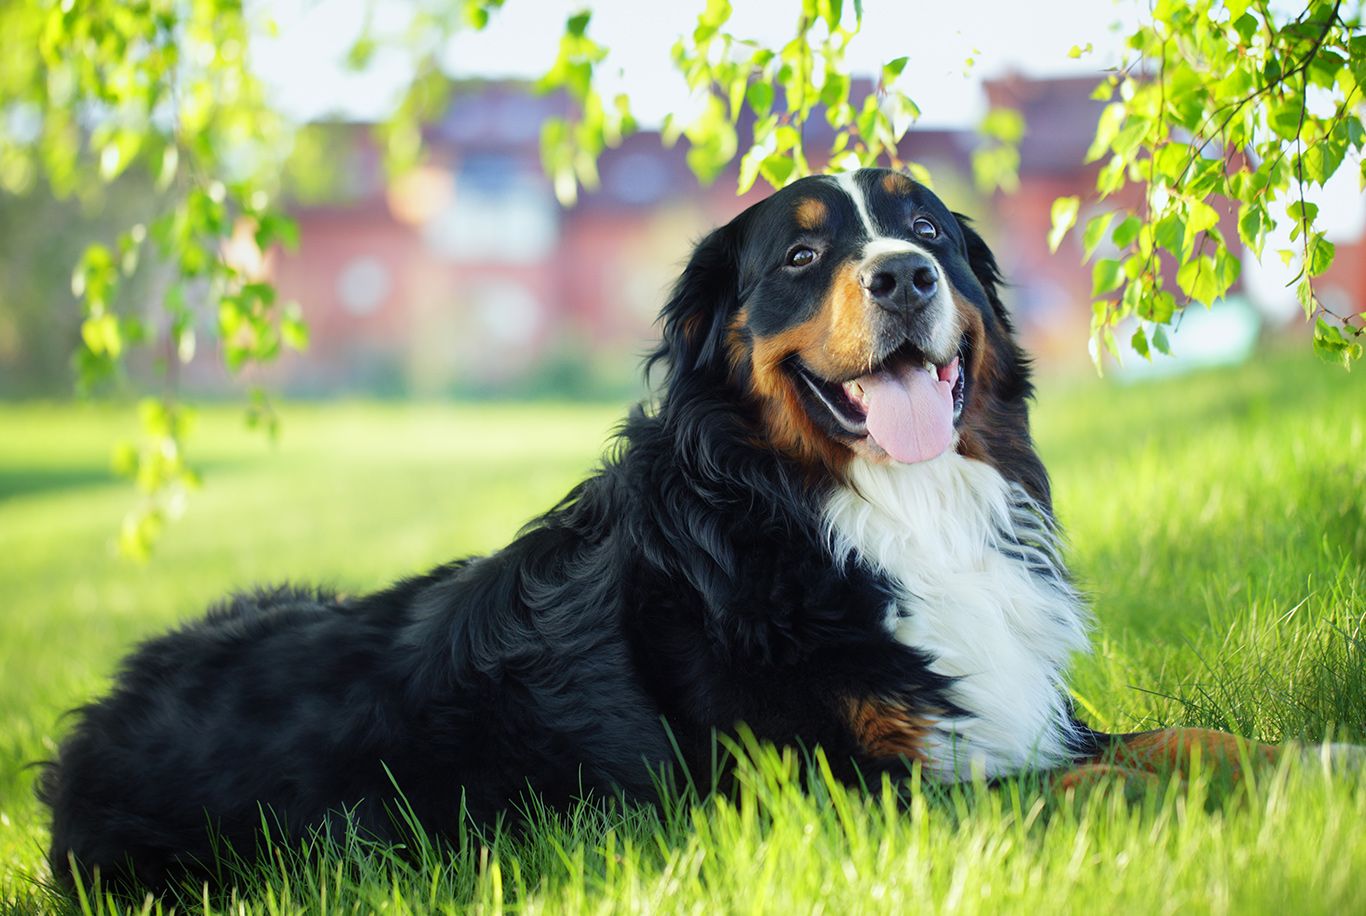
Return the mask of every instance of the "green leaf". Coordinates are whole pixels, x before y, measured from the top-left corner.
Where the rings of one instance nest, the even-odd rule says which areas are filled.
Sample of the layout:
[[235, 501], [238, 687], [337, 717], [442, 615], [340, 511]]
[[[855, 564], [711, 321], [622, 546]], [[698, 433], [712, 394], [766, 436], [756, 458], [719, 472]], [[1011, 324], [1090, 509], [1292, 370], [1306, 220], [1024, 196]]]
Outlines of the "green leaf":
[[1241, 240], [1260, 257], [1265, 242], [1267, 227], [1267, 215], [1265, 207], [1260, 201], [1245, 201], [1240, 207], [1238, 222], [1238, 231]]
[[1215, 249], [1214, 258], [1218, 286], [1215, 298], [1220, 298], [1224, 296], [1237, 280], [1241, 273], [1242, 265], [1240, 259], [1230, 252], [1221, 241]]
[[883, 65], [881, 72], [881, 85], [884, 87], [890, 86], [900, 76], [907, 64], [910, 58], [903, 56], [892, 60]]
[[1113, 95], [1114, 88], [1117, 82], [1112, 74], [1096, 86], [1091, 93], [1089, 98], [1097, 101], [1108, 101]]
[[1186, 231], [1192, 236], [1215, 227], [1219, 221], [1218, 213], [1210, 206], [1202, 201], [1192, 200], [1188, 204]]
[[1314, 203], [1299, 200], [1295, 200], [1287, 206], [1287, 213], [1292, 219], [1312, 223], [1317, 217], [1319, 210], [1318, 206]]
[[123, 349], [123, 340], [118, 319], [114, 314], [104, 313], [84, 320], [80, 328], [82, 340], [91, 353], [98, 355], [106, 355], [117, 361]]
[[762, 81], [755, 81], [750, 84], [746, 93], [746, 98], [751, 109], [760, 120], [767, 117], [772, 108], [774, 93], [772, 85]]
[[1294, 141], [1298, 136], [1300, 126], [1304, 116], [1303, 108], [1298, 95], [1294, 95], [1293, 99], [1272, 102], [1269, 108], [1268, 122], [1277, 135], [1288, 141]]
[[847, 74], [829, 73], [826, 78], [819, 95], [821, 103], [829, 109], [833, 109], [847, 100], [850, 88], [850, 79]]
[[1153, 345], [1157, 350], [1165, 355], [1170, 355], [1170, 347], [1167, 335], [1164, 328], [1160, 326], [1154, 327], [1154, 332], [1152, 336], [1152, 341]]
[[1112, 235], [1112, 241], [1118, 248], [1123, 249], [1128, 247], [1138, 235], [1143, 223], [1136, 217], [1130, 214], [1116, 227]]
[[1361, 343], [1348, 337], [1341, 327], [1329, 324], [1321, 317], [1315, 320], [1313, 339], [1313, 350], [1322, 360], [1340, 365], [1344, 368], [1350, 369], [1352, 362], [1362, 356], [1363, 348]]
[[1121, 270], [1127, 280], [1122, 280], [1123, 288], [1117, 313], [1117, 318], [1122, 319], [1132, 314], [1136, 314], [1142, 318], [1151, 318], [1151, 310], [1147, 306], [1144, 296], [1145, 286], [1141, 281], [1136, 281], [1136, 271], [1132, 270], [1132, 266], [1139, 263], [1138, 258], [1131, 258], [1122, 263]]
[[297, 222], [291, 218], [278, 213], [266, 213], [259, 218], [255, 237], [256, 245], [264, 252], [278, 241], [285, 248], [290, 251], [297, 250], [299, 243], [299, 230]]
[[1111, 143], [1111, 147], [1117, 156], [1124, 158], [1131, 158], [1140, 145], [1146, 141], [1152, 129], [1152, 119], [1130, 116], [1125, 119], [1124, 125], [1116, 135]]
[[1213, 258], [1206, 255], [1200, 255], [1182, 264], [1177, 273], [1177, 282], [1182, 291], [1192, 300], [1207, 305], [1211, 304], [1221, 295], [1220, 282]]
[[584, 35], [592, 17], [592, 11], [585, 9], [571, 16], [567, 19], [565, 29], [567, 34], [574, 37], [581, 37]]
[[1018, 144], [1025, 133], [1025, 122], [1021, 113], [1015, 109], [1002, 107], [993, 107], [988, 111], [979, 127], [980, 133], [1004, 143]]
[[1303, 156], [1304, 177], [1322, 186], [1335, 173], [1342, 163], [1347, 151], [1346, 143], [1334, 142], [1330, 137], [1307, 148]]
[[765, 179], [775, 188], [783, 188], [793, 176], [796, 168], [796, 164], [792, 156], [784, 154], [774, 154], [764, 159], [758, 169]]
[[843, 5], [842, 0], [820, 0], [819, 4], [821, 18], [825, 20], [828, 28], [832, 31], [839, 28], [842, 15], [842, 9]]
[[345, 66], [350, 70], [361, 72], [370, 64], [374, 57], [378, 44], [372, 35], [367, 32], [358, 37], [348, 50], [345, 57]]
[[1130, 340], [1131, 347], [1141, 356], [1145, 359], [1151, 361], [1148, 338], [1143, 326], [1140, 325], [1135, 328]]
[[1296, 286], [1296, 296], [1307, 319], [1311, 317], [1319, 306], [1313, 285], [1309, 276], [1302, 272], [1300, 281]]
[[1105, 155], [1119, 131], [1120, 125], [1124, 122], [1126, 111], [1125, 105], [1120, 102], [1115, 102], [1106, 106], [1099, 118], [1093, 140], [1085, 156], [1085, 163], [1093, 162]]
[[764, 159], [771, 154], [771, 144], [765, 146], [755, 145], [741, 159], [737, 184], [737, 195], [743, 195], [751, 189], [759, 176], [759, 169]]
[[1187, 164], [1191, 158], [1191, 151], [1185, 144], [1169, 143], [1157, 149], [1153, 156], [1153, 165], [1157, 175], [1165, 180], [1168, 185], [1176, 185], [1186, 170]]
[[1182, 259], [1188, 240], [1185, 223], [1179, 213], [1173, 212], [1159, 221], [1154, 228], [1154, 240], [1155, 244], [1171, 253], [1175, 258]]
[[1308, 258], [1307, 271], [1310, 276], [1318, 276], [1326, 272], [1332, 265], [1335, 255], [1335, 246], [1324, 237], [1323, 233], [1314, 233], [1310, 238], [1308, 245]]
[[289, 303], [285, 308], [280, 324], [280, 332], [282, 340], [286, 346], [300, 352], [307, 351], [309, 344], [309, 333], [308, 328], [302, 317], [301, 309], [297, 303]]
[[1303, 232], [1309, 231], [1317, 217], [1320, 208], [1315, 204], [1296, 199], [1287, 206], [1287, 215], [1296, 222], [1291, 228], [1290, 237], [1292, 241], [1297, 240]]
[[1124, 279], [1120, 262], [1115, 259], [1100, 259], [1094, 264], [1092, 272], [1093, 281], [1092, 296], [1097, 297], [1114, 291], [1123, 283]]
[[1175, 297], [1169, 292], [1164, 289], [1156, 291], [1152, 298], [1152, 316], [1154, 321], [1163, 324], [1169, 323], [1176, 312], [1176, 304]]
[[1083, 234], [1083, 260], [1089, 260], [1096, 248], [1103, 239], [1115, 215], [1113, 211], [1106, 211], [1089, 219]]
[[1057, 198], [1053, 203], [1051, 209], [1051, 226], [1047, 239], [1050, 251], [1056, 253], [1063, 237], [1069, 231], [1076, 221], [1080, 200], [1077, 196]]
[[1127, 161], [1123, 156], [1116, 155], [1097, 173], [1096, 186], [1102, 196], [1107, 196], [1123, 188], [1126, 182], [1126, 173]]

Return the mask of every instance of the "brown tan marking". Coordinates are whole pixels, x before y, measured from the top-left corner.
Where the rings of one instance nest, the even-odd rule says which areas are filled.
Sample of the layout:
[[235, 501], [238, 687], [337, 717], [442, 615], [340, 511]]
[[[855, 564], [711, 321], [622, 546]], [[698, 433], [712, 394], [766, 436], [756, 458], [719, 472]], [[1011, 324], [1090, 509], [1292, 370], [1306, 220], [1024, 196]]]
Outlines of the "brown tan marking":
[[1255, 742], [1224, 732], [1200, 728], [1174, 728], [1127, 736], [1118, 749], [1117, 762], [1154, 772], [1175, 771], [1187, 776], [1191, 768], [1193, 759], [1198, 755], [1204, 763], [1231, 768], [1236, 777], [1243, 762], [1275, 761], [1281, 752], [1278, 748]]
[[907, 176], [898, 172], [891, 172], [884, 176], [881, 183], [883, 189], [886, 193], [894, 195], [907, 195], [914, 189], [914, 182]]
[[1050, 491], [1047, 475], [1034, 448], [1030, 431], [1028, 410], [1019, 390], [1002, 392], [1002, 385], [1010, 383], [1008, 356], [999, 352], [986, 332], [982, 316], [977, 307], [955, 294], [954, 299], [958, 318], [966, 332], [972, 359], [968, 368], [970, 391], [958, 428], [958, 454], [992, 465], [1008, 479], [1020, 484], [1030, 496], [1044, 505], [1050, 504]]
[[931, 718], [913, 713], [902, 703], [878, 698], [850, 699], [846, 701], [847, 722], [858, 746], [871, 757], [879, 759], [902, 757], [913, 760], [925, 760], [923, 745], [926, 734], [934, 726]]
[[991, 391], [995, 373], [987, 368], [996, 365], [996, 358], [982, 322], [982, 315], [974, 305], [953, 292], [953, 308], [958, 314], [958, 321], [966, 340], [971, 362], [960, 368], [972, 379], [976, 397], [963, 406], [963, 419], [958, 428], [958, 455], [994, 465], [986, 444], [985, 430], [978, 427], [992, 423], [983, 395]]
[[695, 346], [699, 343], [705, 319], [701, 312], [694, 312], [684, 317], [682, 321], [682, 336], [689, 346]]
[[747, 363], [749, 356], [748, 346], [746, 342], [747, 336], [744, 330], [748, 320], [748, 312], [747, 308], [742, 307], [731, 319], [727, 327], [726, 340], [727, 353], [732, 372]]
[[1156, 787], [1159, 781], [1157, 775], [1151, 772], [1112, 764], [1093, 763], [1082, 765], [1069, 770], [1053, 781], [1053, 789], [1063, 792], [1072, 790], [1093, 788], [1107, 780], [1122, 783], [1126, 788], [1133, 783], [1152, 788]]
[[1060, 774], [1053, 785], [1060, 790], [1091, 786], [1107, 778], [1117, 778], [1128, 784], [1140, 782], [1148, 786], [1156, 785], [1159, 776], [1174, 774], [1182, 778], [1189, 776], [1197, 756], [1205, 766], [1223, 769], [1236, 781], [1241, 777], [1243, 764], [1274, 763], [1282, 752], [1281, 748], [1255, 742], [1224, 732], [1200, 728], [1172, 728], [1124, 736], [1102, 757], [1079, 765]]
[[950, 285], [950, 292], [956, 314], [961, 336], [967, 339], [971, 355], [971, 364], [966, 367], [970, 376], [980, 382], [995, 382], [998, 369], [998, 358], [991, 346], [980, 311], [977, 306], [963, 298]]
[[813, 230], [823, 223], [827, 215], [827, 206], [821, 201], [814, 198], [806, 198], [801, 201], [796, 208], [795, 215], [798, 225], [807, 230]]
[[[750, 353], [752, 391], [762, 405], [771, 443], [809, 465], [840, 474], [851, 457], [850, 450], [815, 427], [795, 386], [801, 384], [783, 365], [795, 354], [809, 370], [827, 379], [851, 378], [867, 370], [873, 346], [873, 334], [866, 297], [857, 275], [857, 266], [851, 262], [837, 270], [829, 292], [813, 317], [798, 325], [768, 337], [755, 337]], [[740, 339], [733, 324], [730, 344], [732, 360], [742, 361], [744, 346], [736, 347]], [[735, 319], [742, 323], [746, 316], [742, 309]]]
[[[763, 408], [770, 443], [816, 470], [825, 470], [840, 476], [854, 454], [876, 462], [888, 460], [886, 454], [868, 437], [850, 442], [832, 439], [812, 422], [798, 387], [801, 383], [784, 365], [794, 354], [814, 373], [828, 380], [853, 378], [868, 371], [875, 338], [874, 307], [869, 304], [857, 274], [858, 264], [850, 262], [837, 269], [828, 294], [814, 316], [801, 324], [768, 337], [756, 337], [749, 346], [740, 331], [747, 323], [747, 313], [742, 309], [732, 322], [727, 342], [732, 364], [739, 367], [749, 360], [751, 391]], [[973, 362], [966, 370], [988, 391], [998, 369], [978, 308], [953, 293], [956, 335], [968, 335]], [[960, 436], [959, 452], [968, 457], [989, 460], [985, 437], [976, 434], [965, 424]]]
[[828, 379], [850, 377], [866, 371], [873, 346], [873, 331], [865, 295], [857, 274], [857, 265], [848, 262], [835, 273], [829, 293], [819, 306], [814, 316], [801, 324], [767, 338], [755, 338], [755, 366], [776, 366], [795, 353], [809, 369]]

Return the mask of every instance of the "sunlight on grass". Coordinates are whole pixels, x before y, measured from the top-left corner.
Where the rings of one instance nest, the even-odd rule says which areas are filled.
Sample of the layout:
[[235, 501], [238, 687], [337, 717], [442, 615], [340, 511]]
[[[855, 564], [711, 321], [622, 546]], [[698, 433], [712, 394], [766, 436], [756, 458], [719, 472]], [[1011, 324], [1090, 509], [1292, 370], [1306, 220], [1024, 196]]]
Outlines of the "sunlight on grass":
[[[1146, 791], [1110, 786], [1073, 798], [1050, 793], [1036, 778], [951, 790], [916, 783], [898, 800], [887, 790], [847, 791], [818, 777], [793, 778], [790, 758], [754, 748], [736, 794], [652, 810], [584, 808], [560, 817], [542, 813], [522, 837], [471, 832], [448, 849], [377, 850], [356, 841], [243, 874], [243, 912], [422, 912], [506, 906], [527, 912], [614, 911], [892, 912], [912, 909], [1051, 912], [1093, 906], [1119, 911], [1345, 911], [1366, 904], [1366, 779], [1288, 764], [1231, 787], [1212, 774]], [[205, 409], [193, 444], [207, 483], [144, 568], [116, 558], [109, 545], [131, 493], [107, 472], [107, 450], [127, 419], [111, 407], [0, 406], [6, 446], [0, 453], [0, 652], [0, 911], [28, 912], [56, 905], [40, 889], [45, 828], [26, 764], [49, 755], [64, 726], [62, 711], [102, 690], [120, 655], [137, 639], [200, 611], [225, 590], [259, 580], [317, 580], [360, 591], [458, 555], [497, 548], [590, 470], [623, 410], [618, 406], [285, 405], [284, 437], [276, 447], [250, 435], [230, 408]], [[1245, 368], [1124, 388], [1104, 383], [1044, 386], [1035, 423], [1075, 570], [1097, 607], [1096, 651], [1076, 663], [1075, 692], [1086, 719], [1116, 731], [1171, 724], [1219, 726], [1264, 740], [1366, 737], [1366, 382], [1297, 355], [1268, 357]]]

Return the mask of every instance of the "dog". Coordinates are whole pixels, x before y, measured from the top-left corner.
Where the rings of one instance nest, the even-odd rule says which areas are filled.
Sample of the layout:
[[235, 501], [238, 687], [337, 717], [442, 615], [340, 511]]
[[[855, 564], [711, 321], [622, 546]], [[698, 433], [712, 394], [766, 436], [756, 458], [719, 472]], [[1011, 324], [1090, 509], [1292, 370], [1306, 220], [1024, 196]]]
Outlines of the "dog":
[[661, 313], [662, 339], [646, 365], [663, 369], [654, 402], [631, 412], [602, 466], [498, 553], [454, 562], [362, 598], [291, 586], [236, 594], [195, 622], [144, 643], [125, 661], [109, 695], [85, 707], [40, 780], [39, 795], [52, 809], [51, 867], [57, 879], [157, 888], [184, 872], [206, 876], [221, 845], [249, 853], [260, 840], [264, 811], [288, 838], [348, 823], [379, 841], [403, 839], [402, 804], [434, 836], [513, 811], [529, 789], [559, 808], [585, 795], [656, 799], [660, 772], [707, 772], [716, 738], [744, 725], [761, 741], [823, 749], [833, 773], [851, 782], [920, 766], [926, 777], [946, 781], [1056, 770], [1068, 786], [1100, 774], [1177, 766], [1193, 750], [1230, 759], [1276, 755], [1275, 749], [1196, 729], [1107, 736], [1077, 719], [1065, 683], [1070, 656], [1087, 648], [1089, 613], [1064, 567], [1047, 474], [1030, 437], [1031, 372], [1000, 296], [1002, 277], [984, 238], [925, 187], [897, 171], [869, 169], [801, 179], [747, 209], [698, 243]]

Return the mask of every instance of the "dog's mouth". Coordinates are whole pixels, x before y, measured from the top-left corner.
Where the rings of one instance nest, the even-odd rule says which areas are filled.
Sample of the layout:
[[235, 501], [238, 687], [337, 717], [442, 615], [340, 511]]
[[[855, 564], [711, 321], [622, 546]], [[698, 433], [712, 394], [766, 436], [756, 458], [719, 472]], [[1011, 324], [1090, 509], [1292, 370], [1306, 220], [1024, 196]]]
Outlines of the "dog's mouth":
[[809, 409], [833, 422], [823, 424], [839, 437], [870, 440], [895, 461], [912, 464], [938, 456], [951, 446], [955, 427], [962, 415], [967, 387], [965, 344], [947, 361], [932, 359], [908, 342], [866, 374], [836, 382], [820, 377], [794, 357], [789, 365], [802, 383]]

